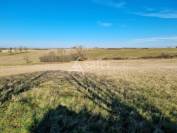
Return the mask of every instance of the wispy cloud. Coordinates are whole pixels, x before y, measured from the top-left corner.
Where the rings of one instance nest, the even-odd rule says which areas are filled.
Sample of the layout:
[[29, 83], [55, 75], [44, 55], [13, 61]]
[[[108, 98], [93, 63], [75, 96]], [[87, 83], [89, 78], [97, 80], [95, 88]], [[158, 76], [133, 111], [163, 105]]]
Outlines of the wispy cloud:
[[113, 24], [111, 22], [107, 22], [99, 21], [97, 22], [99, 26], [106, 27], [107, 28], [112, 26]]
[[151, 17], [161, 18], [166, 19], [177, 19], [177, 11], [169, 10], [162, 10], [160, 11], [152, 11], [142, 12], [138, 12], [134, 13], [134, 14], [142, 16]]
[[101, 4], [103, 5], [112, 7], [117, 8], [121, 8], [125, 6], [126, 4], [126, 2], [122, 0], [93, 0], [94, 3]]
[[177, 36], [170, 36], [166, 37], [154, 37], [146, 38], [142, 38], [131, 40], [125, 43], [128, 45], [142, 47], [140, 46], [153, 47], [169, 47], [167, 46], [173, 47], [177, 46]]
[[142, 42], [146, 42], [144, 41], [148, 42], [146, 41], [150, 42], [153, 41], [166, 40], [176, 40], [177, 42], [177, 36], [172, 36], [168, 37], [158, 37], [144, 38], [136, 39], [133, 41], [137, 42], [135, 41]]

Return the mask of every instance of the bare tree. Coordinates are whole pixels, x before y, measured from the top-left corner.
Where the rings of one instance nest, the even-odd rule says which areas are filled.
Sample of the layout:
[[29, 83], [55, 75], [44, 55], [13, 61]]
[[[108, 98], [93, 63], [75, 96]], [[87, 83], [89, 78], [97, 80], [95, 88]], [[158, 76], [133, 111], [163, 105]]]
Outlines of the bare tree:
[[12, 54], [12, 52], [13, 48], [10, 47], [8, 52], [10, 53], [8, 54]]
[[22, 48], [24, 49], [24, 52], [28, 52], [28, 48], [26, 47]]
[[19, 47], [19, 51], [20, 53], [23, 52], [23, 47]]
[[78, 60], [81, 61], [88, 59], [87, 58], [87, 52], [85, 48], [82, 46], [81, 45], [73, 47], [74, 49], [75, 54], [78, 56]]
[[18, 53], [18, 51], [16, 47], [14, 49], [15, 54], [16, 53]]

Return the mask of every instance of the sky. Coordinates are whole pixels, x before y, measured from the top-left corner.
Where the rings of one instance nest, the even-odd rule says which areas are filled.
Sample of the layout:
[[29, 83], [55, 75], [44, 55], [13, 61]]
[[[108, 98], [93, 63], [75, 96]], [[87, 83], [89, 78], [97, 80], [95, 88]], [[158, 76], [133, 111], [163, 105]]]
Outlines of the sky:
[[82, 45], [85, 47], [172, 47], [177, 46], [177, 0], [0, 0], [0, 47], [18, 47], [20, 46], [38, 48], [61, 48]]

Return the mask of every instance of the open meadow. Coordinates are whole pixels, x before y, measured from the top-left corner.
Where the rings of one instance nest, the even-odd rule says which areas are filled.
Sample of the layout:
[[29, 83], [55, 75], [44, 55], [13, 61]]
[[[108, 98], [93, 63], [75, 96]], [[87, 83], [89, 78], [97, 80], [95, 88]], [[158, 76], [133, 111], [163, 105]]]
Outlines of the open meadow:
[[[87, 55], [88, 59], [84, 61], [58, 62], [40, 62], [39, 57], [48, 53], [51, 50], [32, 50], [25, 53], [10, 55], [1, 52], [0, 59], [0, 132], [5, 133], [58, 133], [62, 132], [67, 133], [69, 132], [74, 133], [117, 133], [134, 132], [147, 133], [151, 132], [158, 133], [177, 133], [177, 127], [177, 49], [91, 49], [87, 51]], [[26, 63], [23, 56], [27, 54], [32, 62]], [[58, 50], [54, 49], [53, 50], [60, 53]], [[165, 58], [160, 57], [165, 54]], [[149, 59], [143, 58], [148, 56]]]
[[177, 0], [0, 0], [0, 133], [177, 133]]
[[[84, 49], [88, 60], [101, 60], [99, 59], [106, 60], [111, 60], [128, 59], [132, 59], [151, 58], [174, 58], [172, 57], [177, 58], [177, 48], [145, 48], [141, 49], [131, 48], [126, 48], [122, 49], [116, 48], [91, 48], [87, 49]], [[75, 50], [73, 49], [30, 49], [20, 52], [14, 52], [10, 53], [8, 49], [4, 51], [6, 52], [0, 52], [0, 66], [18, 65], [33, 64], [40, 64], [43, 62], [40, 62], [40, 57], [44, 56], [52, 52], [55, 52], [55, 54], [60, 56], [61, 55], [66, 54], [66, 55], [71, 53]]]

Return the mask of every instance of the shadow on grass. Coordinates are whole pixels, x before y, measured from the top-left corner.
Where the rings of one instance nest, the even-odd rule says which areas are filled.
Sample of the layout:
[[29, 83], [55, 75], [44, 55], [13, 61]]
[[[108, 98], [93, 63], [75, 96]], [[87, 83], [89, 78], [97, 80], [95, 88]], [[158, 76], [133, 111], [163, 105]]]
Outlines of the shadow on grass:
[[123, 102], [118, 98], [119, 92], [112, 83], [99, 80], [99, 81], [94, 77], [87, 76], [83, 76], [79, 74], [74, 73], [65, 77], [72, 85], [76, 86], [77, 90], [81, 93], [87, 98], [94, 102], [96, 105], [109, 112], [109, 117], [104, 117], [100, 114], [94, 114], [86, 109], [88, 107], [84, 107], [78, 112], [73, 111], [64, 106], [59, 105], [58, 107], [47, 112], [41, 121], [34, 124], [31, 128], [31, 132], [38, 133], [85, 133], [124, 133], [129, 132], [133, 133], [138, 132], [147, 133], [151, 132], [160, 133], [166, 132], [173, 133], [177, 132], [177, 124], [172, 122], [167, 118], [156, 108], [148, 104], [144, 101], [146, 106], [151, 114], [151, 120], [147, 120], [140, 115], [137, 111], [135, 107], [130, 106]]
[[0, 84], [3, 84], [0, 87], [0, 105], [4, 103], [10, 99], [11, 99], [13, 95], [17, 95], [30, 89], [33, 87], [38, 86], [41, 82], [42, 84], [42, 80], [40, 78], [45, 74], [47, 73], [45, 72], [38, 72], [40, 73], [28, 74], [24, 74], [16, 76], [13, 76], [9, 78], [8, 76], [8, 78], [0, 79]]

